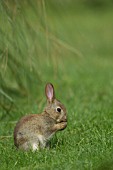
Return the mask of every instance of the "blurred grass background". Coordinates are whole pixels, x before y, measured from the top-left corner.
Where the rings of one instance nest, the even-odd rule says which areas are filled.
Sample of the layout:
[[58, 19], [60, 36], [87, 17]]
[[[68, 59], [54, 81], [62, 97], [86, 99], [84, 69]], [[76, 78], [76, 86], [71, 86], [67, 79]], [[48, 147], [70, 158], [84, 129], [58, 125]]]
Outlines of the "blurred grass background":
[[[43, 0], [36, 1], [25, 1], [19, 2], [15, 0], [9, 1], [0, 1], [0, 38], [0, 98], [1, 98], [0, 102], [1, 108], [7, 111], [11, 109], [8, 105], [13, 102], [18, 98], [26, 98], [30, 101], [34, 96], [40, 93], [40, 87], [44, 84], [49, 81], [55, 82], [61, 80], [62, 78], [62, 83], [68, 83], [69, 74], [68, 72], [71, 64], [73, 68], [73, 74], [76, 74], [76, 70], [77, 68], [76, 63], [79, 62], [78, 65], [88, 60], [93, 60], [98, 63], [98, 60], [104, 59], [104, 63], [108, 59], [108, 55], [112, 55], [112, 44], [113, 40], [111, 35], [112, 33], [112, 14], [111, 14], [113, 2], [111, 1], [94, 0], [68, 1], [56, 1], [56, 0], [47, 2]], [[70, 63], [69, 66], [65, 65]], [[107, 54], [107, 58], [105, 58]], [[74, 76], [72, 79], [74, 80]]]
[[[0, 126], [0, 153], [1, 157], [0, 164], [3, 169], [29, 168], [52, 169], [96, 169], [100, 167], [99, 169], [112, 169], [113, 137], [113, 97], [112, 93], [113, 89], [113, 0], [51, 0], [47, 1], [41, 0], [25, 0], [21, 1], [13, 0], [1, 0], [0, 3]], [[58, 138], [57, 147], [50, 150], [50, 152], [44, 151], [38, 153], [38, 156], [32, 153], [23, 153], [17, 152], [15, 156], [15, 150], [12, 150], [13, 142], [12, 135], [15, 123], [21, 116], [27, 113], [40, 113], [43, 109], [45, 102], [44, 90], [46, 82], [51, 82], [54, 84], [57, 98], [61, 100], [65, 104], [68, 111], [68, 128], [62, 134], [58, 134]]]

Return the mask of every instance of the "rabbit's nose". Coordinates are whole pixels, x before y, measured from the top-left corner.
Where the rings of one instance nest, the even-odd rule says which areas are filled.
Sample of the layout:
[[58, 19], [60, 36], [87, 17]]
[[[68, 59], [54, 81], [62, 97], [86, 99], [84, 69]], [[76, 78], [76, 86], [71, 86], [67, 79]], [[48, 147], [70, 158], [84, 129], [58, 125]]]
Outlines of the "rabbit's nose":
[[67, 117], [65, 115], [63, 118], [64, 123], [65, 122], [67, 121]]

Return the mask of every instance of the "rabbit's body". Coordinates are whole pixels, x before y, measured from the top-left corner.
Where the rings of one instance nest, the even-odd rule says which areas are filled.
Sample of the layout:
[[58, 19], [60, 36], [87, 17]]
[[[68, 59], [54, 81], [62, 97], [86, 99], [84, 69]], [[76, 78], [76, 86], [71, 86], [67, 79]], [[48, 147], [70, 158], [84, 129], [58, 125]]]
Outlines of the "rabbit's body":
[[65, 129], [67, 125], [66, 110], [63, 104], [62, 104], [57, 100], [55, 98], [54, 93], [54, 89], [52, 85], [51, 84], [47, 84], [46, 89], [46, 95], [48, 103], [43, 113], [41, 114], [33, 114], [22, 117], [18, 123], [17, 124], [14, 130], [14, 142], [16, 147], [24, 150], [28, 150], [30, 149], [34, 150], [38, 150], [39, 147], [42, 148], [46, 147], [48, 141], [57, 131]]

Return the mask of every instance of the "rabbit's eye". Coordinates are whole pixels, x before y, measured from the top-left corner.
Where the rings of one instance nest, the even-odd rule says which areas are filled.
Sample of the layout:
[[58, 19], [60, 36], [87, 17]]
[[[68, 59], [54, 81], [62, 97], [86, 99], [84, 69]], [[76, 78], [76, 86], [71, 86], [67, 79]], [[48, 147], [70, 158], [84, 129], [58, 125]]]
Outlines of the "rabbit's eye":
[[61, 112], [61, 108], [59, 107], [58, 106], [56, 110], [58, 110], [56, 111], [60, 113]]

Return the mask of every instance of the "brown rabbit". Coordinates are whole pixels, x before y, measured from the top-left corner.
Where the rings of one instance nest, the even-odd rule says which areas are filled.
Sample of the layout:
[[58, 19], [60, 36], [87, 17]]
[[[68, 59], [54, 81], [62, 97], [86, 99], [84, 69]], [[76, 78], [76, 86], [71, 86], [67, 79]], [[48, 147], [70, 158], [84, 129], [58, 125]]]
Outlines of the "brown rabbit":
[[15, 128], [14, 131], [14, 143], [16, 147], [20, 149], [27, 150], [31, 149], [34, 151], [40, 149], [38, 148], [43, 148], [47, 146], [47, 143], [50, 138], [55, 134], [55, 132], [65, 129], [67, 125], [66, 109], [63, 104], [55, 98], [55, 94], [53, 85], [49, 83], [48, 83], [45, 88], [45, 92], [47, 100], [47, 105], [44, 110], [41, 114], [33, 114], [22, 117], [18, 123], [17, 123]]

